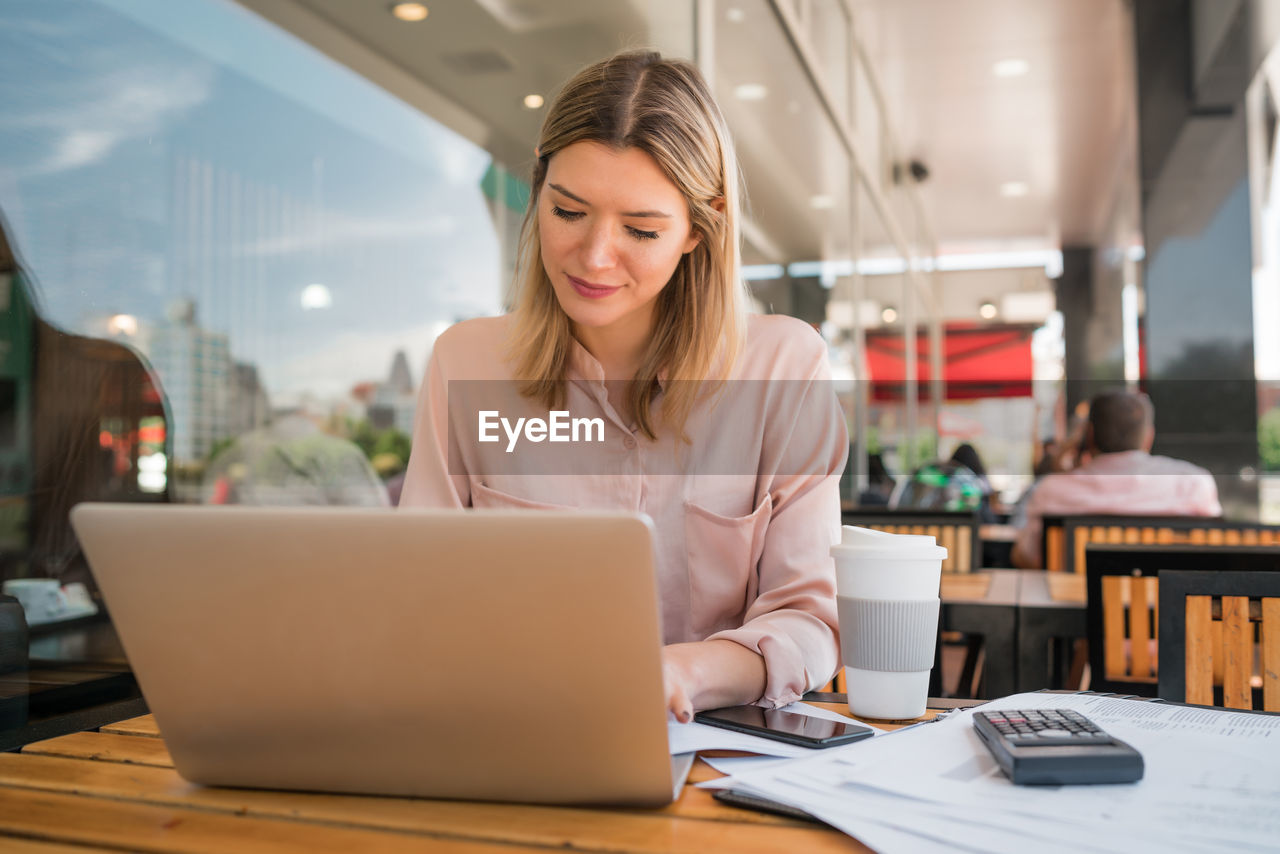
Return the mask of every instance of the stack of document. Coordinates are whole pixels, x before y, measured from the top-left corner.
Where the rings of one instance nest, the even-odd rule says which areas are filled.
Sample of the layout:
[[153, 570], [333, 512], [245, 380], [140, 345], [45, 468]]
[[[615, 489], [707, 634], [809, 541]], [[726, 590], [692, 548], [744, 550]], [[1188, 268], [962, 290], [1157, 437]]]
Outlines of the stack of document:
[[1145, 777], [1135, 784], [1049, 787], [1015, 786], [1008, 782], [972, 728], [972, 710], [954, 712], [940, 719], [856, 743], [750, 769], [701, 785], [743, 791], [800, 808], [881, 852], [987, 851], [994, 852], [1131, 852], [1276, 851], [1280, 841], [1280, 717], [1120, 699], [1104, 695], [1026, 693], [987, 703], [982, 710], [1053, 708], [1073, 708], [1144, 754]]

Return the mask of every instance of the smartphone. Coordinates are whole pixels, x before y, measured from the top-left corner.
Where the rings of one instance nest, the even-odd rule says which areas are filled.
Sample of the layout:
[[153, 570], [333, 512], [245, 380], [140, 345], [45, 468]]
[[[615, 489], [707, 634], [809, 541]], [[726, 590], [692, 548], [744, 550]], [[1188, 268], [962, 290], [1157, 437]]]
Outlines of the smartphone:
[[849, 743], [874, 735], [874, 729], [852, 722], [840, 722], [779, 710], [766, 709], [756, 706], [735, 706], [696, 713], [695, 720], [701, 723], [811, 748], [825, 748]]

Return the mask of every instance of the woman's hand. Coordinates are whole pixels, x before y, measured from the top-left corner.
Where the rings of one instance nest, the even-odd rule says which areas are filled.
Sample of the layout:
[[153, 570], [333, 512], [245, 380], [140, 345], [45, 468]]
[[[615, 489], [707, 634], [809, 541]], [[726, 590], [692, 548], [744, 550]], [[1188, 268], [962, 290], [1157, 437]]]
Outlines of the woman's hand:
[[695, 711], [749, 703], [758, 700], [764, 692], [766, 672], [763, 657], [738, 643], [726, 639], [668, 645], [663, 648], [663, 675], [668, 709], [677, 721], [690, 722]]

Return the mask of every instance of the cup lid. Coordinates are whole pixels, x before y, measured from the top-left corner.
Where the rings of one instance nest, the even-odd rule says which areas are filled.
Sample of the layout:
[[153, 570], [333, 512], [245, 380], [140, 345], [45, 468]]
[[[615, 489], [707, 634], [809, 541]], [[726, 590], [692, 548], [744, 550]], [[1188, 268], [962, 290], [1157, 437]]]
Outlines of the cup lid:
[[842, 529], [842, 541], [832, 546], [831, 553], [833, 557], [870, 557], [917, 560], [945, 559], [948, 553], [946, 548], [936, 544], [935, 537], [928, 535], [894, 534], [867, 528], [845, 525]]

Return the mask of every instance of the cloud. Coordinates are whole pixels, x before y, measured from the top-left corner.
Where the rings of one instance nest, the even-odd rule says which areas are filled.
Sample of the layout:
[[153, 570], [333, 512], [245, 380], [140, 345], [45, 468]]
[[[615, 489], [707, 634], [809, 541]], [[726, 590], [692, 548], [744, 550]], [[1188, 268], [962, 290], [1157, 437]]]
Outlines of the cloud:
[[286, 255], [318, 249], [366, 244], [372, 241], [391, 241], [407, 238], [428, 238], [448, 236], [457, 230], [460, 218], [449, 215], [439, 215], [418, 219], [390, 218], [362, 218], [345, 216], [326, 209], [323, 233], [318, 229], [304, 230], [243, 243], [238, 249], [246, 256], [267, 256]]
[[178, 117], [206, 101], [213, 88], [214, 70], [208, 67], [147, 65], [113, 70], [98, 75], [78, 76], [71, 87], [48, 83], [49, 90], [41, 99], [44, 106], [29, 111], [8, 110], [0, 118], [0, 127], [19, 131], [46, 132], [54, 137], [41, 145], [47, 153], [32, 169], [23, 170], [25, 174], [49, 174], [83, 167], [101, 161], [122, 143], [159, 134]]

